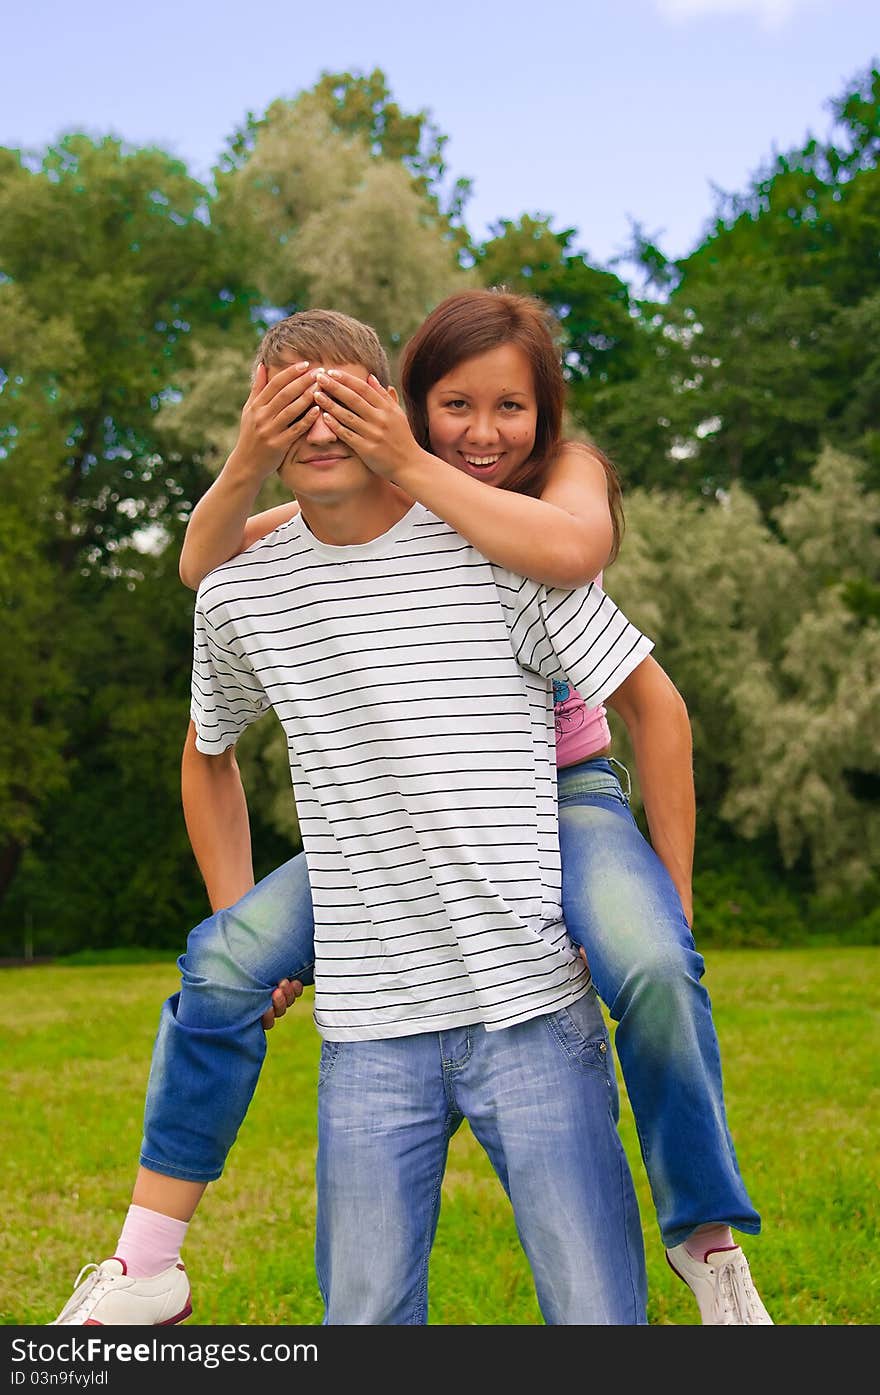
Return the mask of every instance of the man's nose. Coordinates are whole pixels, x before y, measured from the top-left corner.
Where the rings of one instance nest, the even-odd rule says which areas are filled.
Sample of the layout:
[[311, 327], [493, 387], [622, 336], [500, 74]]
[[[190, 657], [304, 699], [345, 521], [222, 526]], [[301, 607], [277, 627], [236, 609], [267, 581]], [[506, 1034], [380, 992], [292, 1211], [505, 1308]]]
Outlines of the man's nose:
[[333, 440], [338, 440], [327, 421], [324, 418], [323, 414], [319, 412], [318, 416], [312, 424], [307, 434], [307, 440], [313, 444], [326, 444]]

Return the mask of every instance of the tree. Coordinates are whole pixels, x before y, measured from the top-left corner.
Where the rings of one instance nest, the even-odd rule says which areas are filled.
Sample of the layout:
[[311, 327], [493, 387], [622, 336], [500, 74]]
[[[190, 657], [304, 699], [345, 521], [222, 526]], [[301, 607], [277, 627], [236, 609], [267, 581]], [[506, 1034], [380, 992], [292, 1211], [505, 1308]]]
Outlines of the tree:
[[[609, 572], [607, 586], [626, 612], [656, 640], [656, 654], [688, 702], [694, 733], [694, 762], [701, 819], [721, 819], [736, 838], [773, 837], [781, 864], [790, 871], [803, 864], [821, 894], [860, 891], [871, 885], [880, 864], [880, 756], [876, 740], [880, 688], [880, 498], [863, 487], [861, 463], [827, 448], [816, 462], [808, 482], [793, 492], [770, 525], [741, 485], [718, 501], [702, 503], [676, 495], [636, 491], [627, 502], [627, 537], [621, 559]], [[623, 732], [614, 737], [626, 748]]]
[[613, 456], [627, 483], [686, 490], [707, 498], [739, 481], [758, 499], [768, 520], [788, 489], [804, 484], [825, 439], [859, 456], [873, 480], [880, 478], [880, 364], [877, 346], [880, 216], [880, 72], [875, 65], [852, 81], [845, 93], [830, 104], [835, 124], [826, 142], [810, 137], [801, 148], [775, 155], [740, 194], [718, 193], [716, 216], [707, 234], [688, 256], [674, 262], [636, 225], [629, 260], [641, 270], [646, 284], [643, 298], [631, 298], [633, 346], [622, 359], [634, 372], [618, 373], [618, 344], [611, 349], [612, 370], [581, 404], [580, 421]]
[[[364, 140], [372, 156], [403, 166], [413, 177], [419, 191], [428, 196], [436, 210], [448, 221], [450, 227], [459, 227], [465, 245], [468, 237], [460, 224], [462, 210], [470, 192], [471, 181], [464, 177], [455, 178], [448, 192], [443, 186], [450, 176], [444, 153], [449, 138], [440, 131], [426, 108], [414, 113], [404, 112], [391, 94], [384, 72], [378, 68], [367, 74], [359, 72], [323, 72], [315, 86], [297, 97], [297, 105], [323, 117], [332, 134]], [[277, 104], [273, 104], [262, 119], [250, 112], [242, 126], [234, 133], [219, 161], [220, 173], [243, 167], [252, 156], [260, 131]]]
[[[273, 102], [259, 121], [252, 120], [247, 140], [236, 148], [235, 159], [218, 171], [213, 220], [234, 250], [243, 278], [255, 287], [264, 304], [288, 312], [314, 304], [326, 304], [371, 323], [392, 352], [409, 335], [435, 303], [466, 278], [458, 262], [459, 240], [426, 184], [426, 173], [412, 174], [406, 162], [425, 165], [411, 154], [412, 141], [373, 138], [345, 105], [350, 119], [344, 120], [329, 101], [329, 87]], [[405, 151], [403, 158], [386, 156], [385, 149]]]
[[559, 322], [573, 411], [588, 417], [592, 398], [608, 381], [631, 380], [639, 369], [638, 336], [628, 287], [613, 273], [590, 264], [585, 254], [574, 249], [575, 228], [553, 231], [550, 220], [525, 214], [518, 221], [500, 220], [493, 229], [493, 236], [475, 251], [475, 267], [483, 285], [502, 285], [514, 291], [539, 297], [551, 308]]
[[204, 219], [206, 192], [177, 161], [159, 150], [128, 150], [119, 141], [70, 134], [36, 158], [5, 150], [0, 159], [0, 462], [4, 484], [0, 507], [0, 536], [4, 540], [3, 601], [10, 625], [3, 680], [9, 699], [2, 728], [4, 781], [0, 787], [0, 899], [9, 887], [25, 848], [41, 829], [46, 808], [69, 784], [80, 757], [79, 726], [93, 699], [92, 655], [101, 638], [95, 620], [107, 591], [138, 584], [139, 572], [121, 562], [129, 541], [201, 487], [190, 462], [180, 459], [174, 472], [163, 467], [156, 430], [158, 407], [190, 360], [191, 331], [202, 319], [227, 328], [247, 309], [229, 287], [218, 241]]
[[827, 143], [810, 137], [801, 149], [777, 155], [741, 195], [721, 195], [714, 226], [698, 248], [665, 272], [672, 287], [664, 316], [671, 335], [686, 335], [691, 363], [678, 401], [686, 410], [678, 428], [690, 454], [690, 474], [707, 491], [742, 480], [761, 502], [767, 517], [784, 496], [786, 486], [803, 484], [825, 437], [865, 451], [870, 460], [877, 460], [876, 434], [869, 417], [877, 401], [878, 366], [874, 334], [880, 273], [877, 249], [880, 233], [880, 71], [872, 67], [831, 105], [836, 125]]
[[[750, 835], [773, 825], [788, 868], [806, 851], [819, 888], [860, 890], [876, 876], [880, 861], [880, 757], [876, 737], [880, 700], [880, 617], [875, 599], [880, 595], [880, 497], [864, 489], [861, 463], [826, 447], [806, 484], [776, 511], [780, 532], [798, 567], [796, 586], [800, 612], [778, 651], [774, 668], [758, 678], [744, 672], [736, 693], [739, 707], [763, 712], [725, 801], [725, 813]], [[858, 603], [871, 590], [875, 598], [874, 612]]]
[[327, 112], [335, 129], [344, 134], [365, 136], [373, 155], [402, 166], [415, 178], [417, 188], [430, 198], [451, 227], [460, 226], [461, 215], [471, 189], [471, 181], [465, 177], [456, 177], [448, 190], [444, 186], [451, 175], [444, 154], [449, 137], [441, 132], [426, 108], [414, 113], [404, 112], [393, 98], [383, 71], [375, 68], [371, 73], [323, 73], [312, 91], [315, 102]]

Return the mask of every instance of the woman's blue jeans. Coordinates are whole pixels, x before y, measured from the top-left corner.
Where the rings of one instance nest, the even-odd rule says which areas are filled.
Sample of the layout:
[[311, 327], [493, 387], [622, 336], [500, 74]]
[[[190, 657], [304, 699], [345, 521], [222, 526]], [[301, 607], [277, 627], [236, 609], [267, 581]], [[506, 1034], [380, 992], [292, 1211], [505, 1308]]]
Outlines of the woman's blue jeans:
[[594, 984], [617, 1024], [615, 1044], [632, 1110], [664, 1245], [679, 1245], [698, 1225], [716, 1221], [753, 1235], [760, 1231], [760, 1218], [750, 1202], [739, 1169], [724, 1106], [720, 1054], [708, 993], [701, 983], [705, 968], [666, 867], [640, 833], [610, 761], [598, 758], [558, 772], [560, 842], [563, 874], [563, 912], [570, 936], [585, 948]]
[[[760, 1217], [751, 1205], [741, 1177], [725, 1114], [719, 1050], [708, 995], [700, 981], [705, 970], [668, 872], [638, 830], [612, 765], [601, 758], [559, 771], [559, 812], [565, 921], [572, 939], [585, 948], [596, 989], [617, 1022], [616, 1045], [665, 1246], [677, 1245], [702, 1223], [723, 1222], [749, 1234], [760, 1231]], [[206, 1182], [219, 1178], [252, 1098], [267, 1046], [261, 1019], [281, 978], [313, 981], [314, 960], [312, 907], [304, 857], [300, 854], [264, 879], [234, 906], [215, 913], [190, 931], [185, 954], [180, 957], [181, 987], [163, 1006], [149, 1076], [140, 1162], [145, 1167], [168, 1176]]]

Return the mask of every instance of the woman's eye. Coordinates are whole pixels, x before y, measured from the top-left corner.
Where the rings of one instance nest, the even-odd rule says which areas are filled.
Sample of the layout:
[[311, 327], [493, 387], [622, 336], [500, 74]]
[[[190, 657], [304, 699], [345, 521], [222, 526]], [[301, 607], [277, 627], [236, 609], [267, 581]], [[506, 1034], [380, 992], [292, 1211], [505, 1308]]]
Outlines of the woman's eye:
[[449, 408], [459, 409], [464, 407], [467, 405], [464, 399], [452, 399], [445, 404]]
[[507, 400], [501, 404], [503, 409], [509, 409], [513, 412], [522, 410], [522, 404], [518, 402]]

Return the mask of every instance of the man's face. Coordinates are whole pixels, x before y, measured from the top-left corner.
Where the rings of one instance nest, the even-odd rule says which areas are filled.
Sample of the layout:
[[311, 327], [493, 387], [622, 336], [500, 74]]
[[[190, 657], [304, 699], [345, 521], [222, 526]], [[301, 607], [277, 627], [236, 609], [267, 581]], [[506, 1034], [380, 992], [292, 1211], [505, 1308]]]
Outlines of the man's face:
[[[377, 478], [354, 452], [334, 435], [333, 431], [320, 414], [309, 430], [292, 445], [278, 473], [283, 483], [297, 498], [330, 503], [360, 489]], [[338, 368], [366, 382], [369, 372], [362, 364], [312, 364], [312, 372], [318, 368]], [[286, 366], [280, 363], [269, 371], [269, 379]]]

